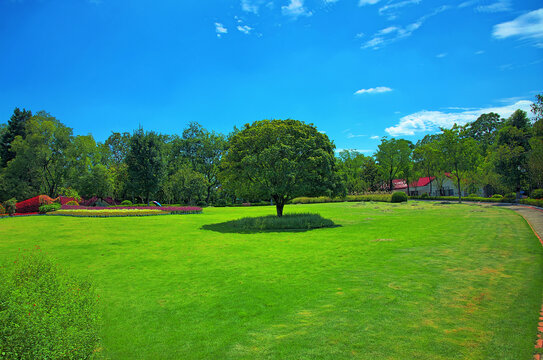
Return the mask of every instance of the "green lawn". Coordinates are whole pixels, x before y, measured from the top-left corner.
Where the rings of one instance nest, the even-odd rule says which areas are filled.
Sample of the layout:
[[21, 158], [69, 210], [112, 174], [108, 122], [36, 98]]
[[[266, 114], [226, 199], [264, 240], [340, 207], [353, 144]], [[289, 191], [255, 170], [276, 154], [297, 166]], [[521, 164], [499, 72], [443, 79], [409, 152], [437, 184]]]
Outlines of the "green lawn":
[[531, 359], [543, 290], [543, 249], [525, 221], [510, 210], [472, 205], [445, 205], [411, 202], [399, 205], [379, 203], [340, 203], [286, 206], [285, 212], [319, 213], [341, 226], [302, 232], [274, 232], [242, 234], [201, 229], [203, 225], [215, 224], [244, 217], [274, 214], [274, 207], [232, 208], [206, 208], [201, 215], [113, 218], [33, 217], [0, 219], [0, 261], [14, 260], [20, 250], [38, 245], [61, 263], [79, 273], [92, 275], [102, 299], [104, 318], [102, 355], [112, 359], [469, 359]]

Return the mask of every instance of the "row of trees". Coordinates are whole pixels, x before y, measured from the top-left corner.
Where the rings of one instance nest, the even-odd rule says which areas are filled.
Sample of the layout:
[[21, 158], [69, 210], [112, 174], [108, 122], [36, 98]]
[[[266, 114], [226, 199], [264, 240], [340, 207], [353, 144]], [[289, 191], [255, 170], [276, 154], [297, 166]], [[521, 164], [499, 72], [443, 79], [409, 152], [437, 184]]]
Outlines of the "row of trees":
[[532, 119], [523, 110], [518, 110], [505, 120], [495, 113], [482, 114], [476, 121], [462, 126], [455, 125], [450, 129], [444, 129], [438, 134], [427, 135], [416, 143], [403, 139], [391, 139], [383, 138], [374, 156], [365, 156], [355, 151], [346, 150], [339, 154], [339, 170], [348, 193], [360, 193], [382, 189], [393, 189], [393, 179], [404, 179], [408, 185], [420, 177], [436, 177], [438, 188], [447, 174], [456, 184], [457, 189], [464, 189], [471, 193], [483, 187], [487, 196], [497, 193], [505, 193], [525, 191], [543, 187], [543, 95], [536, 95], [536, 101], [532, 106]]
[[313, 126], [294, 120], [267, 120], [258, 122], [226, 135], [207, 130], [197, 123], [190, 123], [180, 135], [165, 135], [138, 129], [132, 133], [113, 133], [103, 142], [96, 142], [92, 135], [74, 136], [72, 130], [50, 114], [42, 111], [34, 114], [26, 110], [16, 109], [8, 123], [0, 125], [0, 202], [9, 198], [25, 199], [42, 193], [52, 197], [69, 193], [72, 188], [85, 198], [95, 196], [146, 202], [156, 200], [167, 203], [218, 204], [234, 201], [273, 200], [279, 207], [294, 196], [307, 195], [358, 193], [393, 189], [393, 179], [404, 178], [408, 185], [419, 176], [434, 176], [439, 179], [445, 173], [454, 178], [458, 188], [485, 186], [489, 192], [509, 192], [543, 187], [543, 149], [542, 96], [538, 95], [533, 107], [533, 119], [519, 109], [507, 120], [494, 113], [483, 114], [473, 123], [442, 130], [440, 134], [428, 135], [415, 144], [405, 139], [383, 138], [374, 156], [365, 156], [355, 151], [343, 151], [335, 158], [333, 143]]

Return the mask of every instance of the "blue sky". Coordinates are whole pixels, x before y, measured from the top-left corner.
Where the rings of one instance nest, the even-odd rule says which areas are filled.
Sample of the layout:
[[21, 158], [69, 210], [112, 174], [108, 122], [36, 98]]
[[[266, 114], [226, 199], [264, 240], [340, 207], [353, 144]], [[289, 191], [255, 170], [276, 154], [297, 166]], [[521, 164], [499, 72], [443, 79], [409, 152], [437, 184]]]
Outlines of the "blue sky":
[[543, 4], [539, 1], [497, 0], [225, 0], [217, 1], [13, 0], [0, 0], [0, 122], [7, 122], [15, 107], [47, 111], [75, 130], [75, 134], [92, 134], [101, 142], [113, 131], [132, 131], [139, 126], [164, 133], [180, 133], [189, 121], [197, 121], [208, 129], [228, 133], [235, 126], [267, 118], [293, 118], [314, 124], [331, 138], [339, 149], [357, 149], [369, 154], [375, 150], [382, 136], [398, 136], [414, 141], [442, 126], [474, 121], [481, 112], [495, 111], [507, 116], [518, 107], [527, 110], [535, 95], [543, 91]]

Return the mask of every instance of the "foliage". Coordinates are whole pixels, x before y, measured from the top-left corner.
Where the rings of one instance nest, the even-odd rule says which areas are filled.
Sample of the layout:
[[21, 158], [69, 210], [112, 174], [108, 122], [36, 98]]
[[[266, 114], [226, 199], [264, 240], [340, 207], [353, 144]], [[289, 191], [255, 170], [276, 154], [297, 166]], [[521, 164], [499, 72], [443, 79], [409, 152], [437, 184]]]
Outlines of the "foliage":
[[17, 213], [35, 213], [39, 211], [40, 206], [45, 205], [49, 205], [53, 204], [54, 200], [46, 195], [40, 195], [20, 202], [16, 204]]
[[16, 213], [16, 204], [17, 202], [15, 198], [11, 198], [11, 199], [5, 201], [3, 204], [4, 209], [7, 214], [12, 215]]
[[535, 206], [543, 208], [543, 199], [521, 199], [520, 198], [519, 203], [527, 205]]
[[336, 226], [333, 221], [322, 217], [318, 214], [302, 213], [296, 213], [294, 214], [287, 214], [281, 217], [271, 215], [259, 217], [248, 217], [219, 224], [208, 225], [204, 225], [203, 228], [209, 230], [214, 230], [228, 232], [238, 232], [273, 231], [306, 230]]
[[301, 196], [329, 195], [339, 191], [340, 182], [336, 174], [336, 167], [334, 155], [334, 146], [325, 134], [318, 132], [315, 126], [300, 121], [288, 119], [289, 120], [264, 120], [255, 122], [251, 125], [247, 124], [243, 130], [232, 136], [229, 143], [229, 147], [223, 159], [221, 177], [224, 187], [234, 192], [240, 197], [245, 197], [262, 199], [273, 198], [278, 216], [282, 216], [284, 205], [291, 199]]
[[394, 192], [392, 195], [391, 202], [394, 203], [408, 202], [408, 197], [406, 193], [402, 192]]
[[491, 198], [498, 199], [502, 199], [503, 197], [503, 195], [499, 194], [495, 194], [491, 196]]
[[39, 208], [39, 212], [40, 214], [44, 214], [55, 211], [61, 209], [61, 204], [55, 203], [51, 204], [45, 204], [40, 206]]
[[164, 174], [165, 167], [162, 149], [162, 141], [160, 136], [154, 132], [145, 132], [141, 127], [131, 136], [129, 150], [126, 159], [128, 174], [128, 182], [129, 192], [143, 199], [148, 203], [151, 197], [159, 190]]
[[1, 358], [12, 359], [89, 359], [99, 346], [99, 327], [98, 297], [91, 282], [72, 275], [57, 265], [37, 249], [20, 257], [15, 261], [0, 268], [0, 330], [0, 344]]
[[30, 119], [32, 115], [31, 111], [24, 109], [22, 111], [18, 108], [15, 108], [13, 113], [4, 132], [1, 134], [0, 141], [0, 168], [6, 166], [8, 162], [14, 158], [15, 154], [11, 147], [12, 143], [18, 135], [19, 136], [24, 139], [26, 135], [26, 122]]
[[531, 192], [530, 197], [533, 199], [543, 199], [543, 189], [536, 189]]
[[380, 174], [380, 170], [375, 161], [372, 157], [367, 157], [357, 151], [351, 150], [342, 150], [338, 156], [338, 174], [345, 185], [345, 189], [348, 194], [358, 194], [376, 190], [379, 188]]
[[67, 205], [72, 206], [79, 206], [79, 203], [77, 201], [73, 200], [69, 201], [65, 204]]
[[514, 202], [517, 198], [517, 197], [516, 193], [507, 193], [503, 198], [504, 201], [509, 202]]
[[208, 185], [207, 181], [203, 174], [200, 173], [193, 170], [190, 166], [187, 165], [180, 168], [177, 172], [170, 176], [164, 185], [164, 193], [169, 203], [197, 204], [197, 203], [206, 198], [207, 185]]
[[6, 211], [3, 205], [1, 203], [0, 206], [0, 215], [2, 215], [6, 214]]
[[[448, 201], [458, 201], [458, 197], [454, 196], [430, 196], [426, 194], [423, 194], [418, 196], [409, 196], [409, 199], [418, 200], [427, 200]], [[462, 198], [462, 201], [475, 202], [488, 202], [495, 203], [506, 202], [502, 198], [486, 197], [482, 197], [476, 196], [474, 197], [466, 197]]]
[[393, 180], [396, 179], [399, 174], [407, 170], [411, 161], [412, 151], [412, 142], [402, 139], [391, 139], [383, 138], [375, 155], [376, 160], [380, 167], [386, 180], [387, 188], [389, 191], [393, 191]]
[[78, 192], [74, 189], [70, 187], [66, 188], [65, 187], [61, 187], [59, 191], [59, 196], [61, 196], [74, 199], [75, 201], [80, 202], [82, 199]]
[[387, 202], [391, 202], [392, 195], [389, 193], [385, 194], [374, 194], [352, 195], [347, 195], [344, 197], [334, 197], [334, 198], [322, 196], [320, 197], [298, 197], [290, 201], [291, 204], [310, 204], [319, 203], [342, 202], [361, 202], [366, 201]]
[[128, 200], [123, 200], [121, 203], [122, 206], [131, 206], [133, 205], [132, 201]]

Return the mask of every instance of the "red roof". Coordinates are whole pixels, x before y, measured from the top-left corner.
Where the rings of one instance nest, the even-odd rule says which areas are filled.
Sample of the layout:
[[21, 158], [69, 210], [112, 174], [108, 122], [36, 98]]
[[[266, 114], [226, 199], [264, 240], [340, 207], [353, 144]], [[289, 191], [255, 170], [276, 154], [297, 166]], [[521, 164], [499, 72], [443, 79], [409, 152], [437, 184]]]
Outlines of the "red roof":
[[427, 185], [436, 178], [434, 177], [422, 177], [417, 180], [410, 185], [412, 187], [423, 187]]
[[395, 179], [393, 180], [392, 181], [393, 189], [396, 190], [402, 189], [406, 189], [407, 187], [407, 183], [402, 179]]

